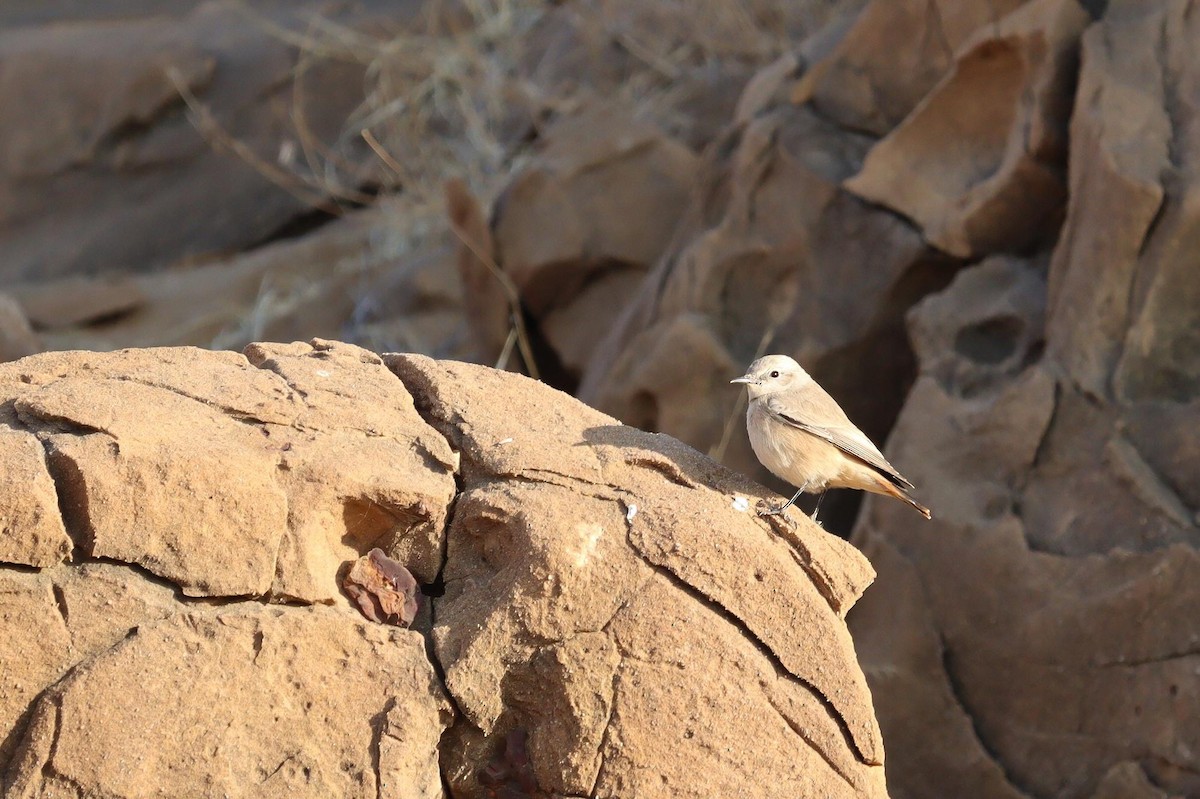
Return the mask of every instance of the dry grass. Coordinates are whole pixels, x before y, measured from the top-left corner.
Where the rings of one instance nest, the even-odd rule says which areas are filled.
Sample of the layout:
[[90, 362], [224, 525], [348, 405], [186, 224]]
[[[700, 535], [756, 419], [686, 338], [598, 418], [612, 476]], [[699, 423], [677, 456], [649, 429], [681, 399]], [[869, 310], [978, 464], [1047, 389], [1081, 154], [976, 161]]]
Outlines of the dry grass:
[[[239, 6], [247, 21], [298, 49], [292, 89], [292, 115], [296, 144], [272, 161], [227, 135], [198, 98], [179, 87], [197, 125], [210, 141], [242, 157], [252, 167], [311, 206], [335, 212], [373, 202], [368, 186], [390, 193], [396, 262], [443, 241], [447, 228], [441, 190], [447, 178], [461, 178], [486, 209], [530, 155], [528, 131], [601, 95], [672, 133], [687, 128], [688, 120], [680, 109], [680, 78], [690, 70], [714, 68], [732, 60], [747, 65], [766, 63], [792, 44], [798, 28], [814, 28], [828, 12], [829, 2], [796, 3], [791, 0], [613, 0], [552, 6], [541, 0], [427, 0], [422, 17], [384, 35], [367, 33], [312, 13], [287, 27], [243, 4]], [[523, 69], [530, 33], [548, 12], [581, 31], [581, 48], [601, 57], [613, 46], [624, 52], [625, 73], [615, 86], [561, 79], [552, 71]], [[361, 64], [364, 72], [364, 99], [334, 142], [321, 142], [307, 124], [306, 76], [324, 60]], [[265, 287], [244, 330], [260, 330], [275, 309], [292, 307], [305, 298], [288, 299], [279, 285]], [[362, 303], [369, 303], [372, 285], [364, 283]], [[515, 341], [527, 360], [529, 342]], [[314, 290], [311, 285], [294, 289], [309, 297]]]

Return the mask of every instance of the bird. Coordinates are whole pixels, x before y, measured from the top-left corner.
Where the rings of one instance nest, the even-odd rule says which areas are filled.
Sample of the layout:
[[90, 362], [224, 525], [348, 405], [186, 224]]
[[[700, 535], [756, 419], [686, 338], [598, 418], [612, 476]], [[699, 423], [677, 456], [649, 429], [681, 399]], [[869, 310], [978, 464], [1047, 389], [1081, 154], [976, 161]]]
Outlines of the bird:
[[746, 385], [748, 390], [747, 429], [752, 448], [757, 458], [770, 472], [799, 489], [786, 503], [777, 508], [760, 511], [761, 516], [781, 514], [807, 491], [821, 493], [812, 517], [815, 521], [825, 490], [829, 488], [848, 488], [862, 490], [903, 500], [929, 520], [932, 512], [908, 493], [916, 488], [889, 463], [870, 440], [849, 419], [837, 402], [791, 357], [775, 353], [753, 361], [745, 375], [730, 382]]

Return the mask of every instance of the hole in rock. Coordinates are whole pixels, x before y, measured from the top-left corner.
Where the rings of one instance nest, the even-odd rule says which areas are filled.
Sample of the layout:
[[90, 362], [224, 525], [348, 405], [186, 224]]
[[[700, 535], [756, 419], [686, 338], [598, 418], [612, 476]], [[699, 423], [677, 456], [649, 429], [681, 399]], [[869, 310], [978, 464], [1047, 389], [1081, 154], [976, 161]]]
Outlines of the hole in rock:
[[1019, 339], [1024, 329], [1024, 324], [1019, 318], [1011, 316], [1003, 316], [985, 320], [961, 329], [955, 337], [955, 351], [977, 363], [991, 365], [1002, 363], [1016, 352]]

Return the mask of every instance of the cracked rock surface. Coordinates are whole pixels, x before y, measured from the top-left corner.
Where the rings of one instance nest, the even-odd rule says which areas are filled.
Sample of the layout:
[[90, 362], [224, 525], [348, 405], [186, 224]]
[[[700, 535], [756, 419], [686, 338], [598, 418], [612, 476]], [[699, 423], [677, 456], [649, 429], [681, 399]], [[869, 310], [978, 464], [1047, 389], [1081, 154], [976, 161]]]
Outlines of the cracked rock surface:
[[441, 567], [446, 520], [455, 493], [454, 456], [444, 438], [422, 421], [404, 388], [376, 356], [354, 347], [317, 341], [310, 345], [258, 345], [241, 355], [188, 349], [132, 350], [109, 354], [52, 352], [0, 367], [0, 439], [4, 448], [0, 582], [0, 629], [6, 643], [0, 658], [0, 764], [5, 796], [380, 796], [437, 796], [442, 794], [436, 747], [451, 709], [419, 633], [370, 623], [351, 607], [339, 590], [341, 569], [375, 546], [407, 564], [419, 578], [432, 582]]
[[422, 411], [461, 453], [463, 483], [450, 531], [445, 596], [436, 601], [433, 640], [450, 691], [467, 721], [452, 728], [445, 767], [452, 787], [470, 797], [473, 770], [512, 728], [526, 728], [539, 785], [558, 794], [604, 796], [772, 796], [784, 786], [790, 793], [838, 796], [883, 795], [881, 738], [841, 615], [872, 577], [864, 559], [845, 543], [806, 524], [779, 532], [733, 503], [733, 493], [759, 498], [765, 491], [672, 439], [632, 429], [530, 380], [480, 367], [413, 356], [387, 356]]
[[[672, 439], [628, 428], [541, 383], [480, 367], [413, 356], [378, 356], [348, 345], [316, 340], [309, 344], [256, 344], [241, 355], [184, 348], [39, 355], [0, 366], [0, 442], [5, 490], [0, 496], [0, 777], [5, 797], [293, 796], [484, 797], [486, 773], [529, 796], [777, 796], [884, 797], [883, 742], [843, 617], [874, 577], [865, 557], [810, 524], [760, 520], [750, 508], [768, 492]], [[376, 547], [428, 588], [411, 631], [368, 621], [338, 588], [352, 563]]]

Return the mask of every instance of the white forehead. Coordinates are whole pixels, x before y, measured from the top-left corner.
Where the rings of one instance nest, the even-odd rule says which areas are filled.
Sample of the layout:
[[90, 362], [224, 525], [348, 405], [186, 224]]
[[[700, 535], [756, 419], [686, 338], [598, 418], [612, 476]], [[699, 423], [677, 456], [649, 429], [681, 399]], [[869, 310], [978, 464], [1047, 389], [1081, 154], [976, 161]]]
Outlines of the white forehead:
[[794, 359], [785, 355], [768, 355], [757, 360], [752, 364], [749, 371], [753, 374], [760, 374], [765, 372], [778, 371], [782, 374], [806, 375], [806, 373]]

